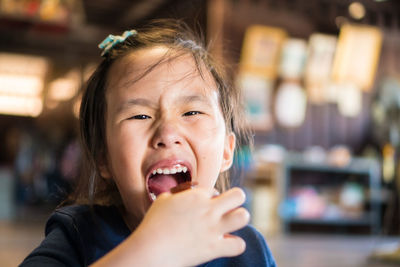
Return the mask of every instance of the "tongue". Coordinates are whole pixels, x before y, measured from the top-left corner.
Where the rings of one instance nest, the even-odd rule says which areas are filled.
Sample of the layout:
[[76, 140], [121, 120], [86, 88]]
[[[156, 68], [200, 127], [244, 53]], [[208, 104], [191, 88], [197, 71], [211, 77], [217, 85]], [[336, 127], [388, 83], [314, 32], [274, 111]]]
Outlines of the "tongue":
[[164, 192], [170, 191], [170, 189], [178, 185], [177, 181], [175, 180], [174, 176], [170, 175], [157, 175], [149, 179], [148, 185], [149, 191], [155, 194], [156, 196]]

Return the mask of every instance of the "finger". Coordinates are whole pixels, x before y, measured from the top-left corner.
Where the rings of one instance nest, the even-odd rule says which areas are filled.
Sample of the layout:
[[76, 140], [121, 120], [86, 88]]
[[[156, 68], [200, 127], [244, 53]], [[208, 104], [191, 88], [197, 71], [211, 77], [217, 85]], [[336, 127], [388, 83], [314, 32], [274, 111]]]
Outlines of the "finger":
[[163, 199], [167, 198], [172, 195], [172, 193], [167, 191], [165, 192], [164, 192], [158, 195], [156, 199], [156, 200]]
[[226, 234], [221, 241], [220, 251], [219, 252], [221, 253], [221, 257], [230, 257], [237, 256], [241, 254], [245, 251], [246, 247], [246, 245], [245, 241], [241, 238], [237, 236], [229, 234]]
[[246, 197], [242, 189], [238, 188], [234, 188], [212, 199], [214, 206], [216, 210], [217, 211], [223, 214], [235, 208], [236, 208], [244, 203]]
[[225, 233], [233, 232], [242, 228], [248, 224], [250, 219], [250, 215], [248, 211], [244, 208], [242, 207], [233, 210], [225, 214], [224, 215], [221, 222], [221, 227], [222, 227], [221, 231]]

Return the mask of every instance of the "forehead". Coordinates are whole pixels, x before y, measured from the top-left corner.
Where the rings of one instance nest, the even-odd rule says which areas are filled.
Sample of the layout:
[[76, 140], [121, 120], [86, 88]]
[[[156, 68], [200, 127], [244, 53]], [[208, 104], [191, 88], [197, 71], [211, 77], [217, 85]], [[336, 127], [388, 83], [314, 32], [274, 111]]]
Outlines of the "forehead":
[[197, 64], [191, 53], [182, 51], [178, 51], [162, 46], [142, 49], [140, 49], [129, 54], [114, 63], [109, 72], [107, 87], [119, 89], [124, 88], [130, 88], [134, 85], [154, 85], [167, 87], [176, 83], [199, 84], [206, 88], [216, 89], [215, 81], [209, 70], [205, 66], [204, 61]]

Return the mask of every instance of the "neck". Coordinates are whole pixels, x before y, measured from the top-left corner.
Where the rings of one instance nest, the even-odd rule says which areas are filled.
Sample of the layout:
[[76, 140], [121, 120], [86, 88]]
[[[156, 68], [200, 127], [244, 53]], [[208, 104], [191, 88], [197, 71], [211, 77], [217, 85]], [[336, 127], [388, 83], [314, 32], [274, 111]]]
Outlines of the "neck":
[[125, 208], [121, 207], [119, 210], [122, 216], [124, 221], [128, 228], [129, 230], [133, 232], [138, 226], [142, 220], [143, 218], [143, 216], [138, 216], [134, 214], [128, 212]]

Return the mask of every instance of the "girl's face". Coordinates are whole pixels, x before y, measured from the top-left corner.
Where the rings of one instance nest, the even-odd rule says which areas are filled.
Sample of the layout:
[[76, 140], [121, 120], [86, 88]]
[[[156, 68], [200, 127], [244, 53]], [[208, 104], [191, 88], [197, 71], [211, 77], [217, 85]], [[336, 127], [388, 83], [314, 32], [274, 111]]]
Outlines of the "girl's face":
[[118, 188], [127, 213], [141, 219], [155, 196], [185, 181], [197, 182], [198, 186], [213, 189], [219, 174], [231, 167], [236, 137], [231, 133], [227, 133], [223, 116], [219, 104], [219, 97], [216, 85], [210, 73], [203, 67], [203, 78], [199, 73], [191, 55], [183, 55], [160, 64], [142, 77], [145, 72], [165, 55], [167, 48], [157, 47], [136, 51], [117, 62], [111, 69], [109, 74], [106, 95], [107, 110], [106, 115], [106, 131], [107, 153], [104, 164], [100, 167], [102, 176], [107, 179], [113, 179]]

